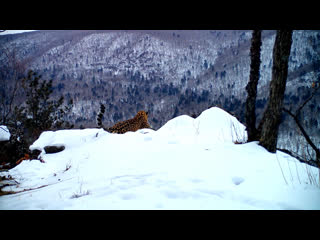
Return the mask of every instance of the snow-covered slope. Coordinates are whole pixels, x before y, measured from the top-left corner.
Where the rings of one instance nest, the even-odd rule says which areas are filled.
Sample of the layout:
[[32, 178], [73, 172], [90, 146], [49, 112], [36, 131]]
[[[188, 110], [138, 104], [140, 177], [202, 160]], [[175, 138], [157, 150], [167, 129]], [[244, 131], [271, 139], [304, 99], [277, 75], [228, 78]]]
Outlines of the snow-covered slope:
[[6, 127], [8, 126], [0, 125], [0, 141], [7, 141], [9, 140], [11, 135], [8, 128]]
[[1, 172], [0, 176], [12, 176], [18, 184], [1, 189], [5, 191], [14, 191], [19, 193], [0, 196], [0, 209], [320, 209], [320, 194], [318, 169], [308, 166], [281, 152], [272, 155], [256, 143], [235, 144], [234, 142], [244, 142], [247, 138], [244, 126], [233, 117], [219, 108], [214, 107], [204, 111], [196, 120], [184, 114], [169, 121], [157, 131], [145, 129], [120, 135], [107, 133], [101, 129], [67, 130], [52, 132], [44, 132], [30, 148], [42, 150], [46, 145], [64, 145], [66, 150], [53, 154], [47, 154], [43, 151], [40, 155], [44, 162], [27, 160], [8, 172]]

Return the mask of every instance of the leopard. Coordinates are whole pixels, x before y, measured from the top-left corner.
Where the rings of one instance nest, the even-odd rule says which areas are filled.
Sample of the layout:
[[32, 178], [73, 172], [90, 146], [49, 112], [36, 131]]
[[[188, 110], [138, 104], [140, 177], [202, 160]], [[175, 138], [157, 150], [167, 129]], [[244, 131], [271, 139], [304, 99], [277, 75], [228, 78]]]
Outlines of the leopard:
[[148, 111], [141, 110], [134, 116], [136, 117], [123, 121], [121, 121], [117, 123], [111, 127], [107, 128], [105, 128], [102, 124], [101, 118], [104, 112], [104, 108], [102, 106], [102, 112], [100, 108], [100, 112], [98, 116], [98, 125], [99, 127], [103, 127], [103, 129], [110, 133], [123, 134], [130, 131], [134, 132], [140, 129], [147, 128], [151, 128], [151, 127], [148, 122]]
[[122, 134], [127, 132], [130, 131], [134, 132], [140, 129], [147, 128], [151, 128], [148, 122], [148, 112], [142, 111], [138, 111], [138, 112], [134, 118], [123, 121], [117, 123], [113, 126], [109, 128], [108, 127], [108, 132]]

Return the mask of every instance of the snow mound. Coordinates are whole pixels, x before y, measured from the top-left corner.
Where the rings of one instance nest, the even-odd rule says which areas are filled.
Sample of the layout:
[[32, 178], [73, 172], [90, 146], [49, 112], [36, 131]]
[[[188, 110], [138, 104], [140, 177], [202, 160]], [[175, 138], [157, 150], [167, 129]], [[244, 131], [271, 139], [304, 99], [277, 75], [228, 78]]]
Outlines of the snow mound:
[[174, 143], [193, 143], [194, 137], [196, 133], [195, 131], [194, 124], [194, 119], [191, 117], [186, 115], [182, 115], [170, 120], [157, 131], [156, 134], [169, 142]]
[[234, 144], [235, 141], [246, 141], [245, 127], [235, 118], [219, 108], [210, 108], [194, 119], [184, 114], [169, 121], [159, 130], [145, 129], [123, 134], [111, 134], [100, 129], [66, 130], [43, 132], [30, 148], [41, 150], [48, 145], [64, 145], [66, 150], [52, 154], [47, 154], [43, 150], [40, 155], [43, 161], [27, 160], [7, 172], [0, 172], [0, 176], [11, 176], [15, 181], [2, 183], [7, 185], [1, 191], [13, 191], [17, 194], [0, 196], [0, 209], [249, 209], [320, 209], [320, 195], [319, 170], [303, 163], [282, 152], [270, 153], [256, 143]]
[[32, 151], [33, 150], [38, 150], [43, 151], [44, 147], [49, 146], [58, 146], [56, 147], [64, 146], [71, 149], [74, 148], [78, 147], [89, 141], [93, 139], [98, 135], [100, 134], [104, 135], [109, 133], [107, 133], [101, 129], [100, 130], [94, 129], [88, 129], [78, 130], [73, 129], [69, 130], [49, 131], [47, 131], [43, 132], [35, 142], [31, 145], [29, 149]]
[[196, 118], [195, 123], [198, 129], [197, 128], [198, 133], [203, 142], [213, 141], [216, 142], [233, 142], [243, 143], [247, 141], [247, 134], [245, 129], [246, 127], [237, 120], [237, 119], [218, 107], [213, 107], [204, 111]]
[[10, 140], [10, 137], [11, 135], [8, 128], [6, 127], [8, 126], [0, 125], [0, 141], [6, 141]]
[[191, 118], [190, 116], [184, 115], [179, 116], [169, 121], [157, 131], [158, 134], [165, 135], [175, 138], [176, 141], [187, 143], [195, 143], [194, 141], [205, 144], [209, 143], [214, 144], [220, 142], [233, 142], [243, 143], [247, 141], [247, 134], [244, 125], [240, 123], [237, 119], [218, 107], [213, 107], [202, 112], [196, 119]]

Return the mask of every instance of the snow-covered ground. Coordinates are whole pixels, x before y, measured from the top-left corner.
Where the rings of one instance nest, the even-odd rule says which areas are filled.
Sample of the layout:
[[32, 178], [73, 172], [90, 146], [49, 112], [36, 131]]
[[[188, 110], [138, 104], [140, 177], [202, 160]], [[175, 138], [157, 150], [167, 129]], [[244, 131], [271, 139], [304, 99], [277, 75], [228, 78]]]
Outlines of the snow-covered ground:
[[274, 154], [268, 152], [256, 143], [235, 144], [234, 142], [245, 142], [246, 136], [245, 127], [229, 114], [216, 107], [204, 111], [196, 120], [184, 114], [169, 121], [157, 131], [146, 129], [124, 134], [111, 134], [100, 129], [66, 130], [44, 132], [30, 148], [42, 150], [46, 145], [64, 145], [66, 150], [53, 154], [41, 153], [42, 162], [35, 160], [26, 160], [8, 172], [1, 172], [0, 176], [10, 176], [16, 180], [7, 180], [17, 185], [4, 187], [2, 191], [14, 191], [19, 193], [0, 196], [0, 209], [320, 209], [319, 170], [304, 164], [281, 152]]
[[10, 137], [11, 135], [8, 128], [6, 127], [8, 126], [0, 125], [0, 141], [6, 141], [10, 140]]

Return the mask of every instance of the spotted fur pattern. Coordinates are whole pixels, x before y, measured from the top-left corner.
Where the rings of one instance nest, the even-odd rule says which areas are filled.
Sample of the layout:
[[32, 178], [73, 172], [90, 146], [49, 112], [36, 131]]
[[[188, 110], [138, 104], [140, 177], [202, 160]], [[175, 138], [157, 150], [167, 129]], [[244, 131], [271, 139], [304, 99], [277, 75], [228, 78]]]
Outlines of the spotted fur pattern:
[[140, 129], [147, 128], [151, 128], [149, 124], [148, 123], [148, 112], [143, 111], [139, 111], [134, 118], [116, 123], [115, 125], [106, 130], [112, 133], [116, 133], [121, 134], [125, 133], [129, 131], [136, 131]]

